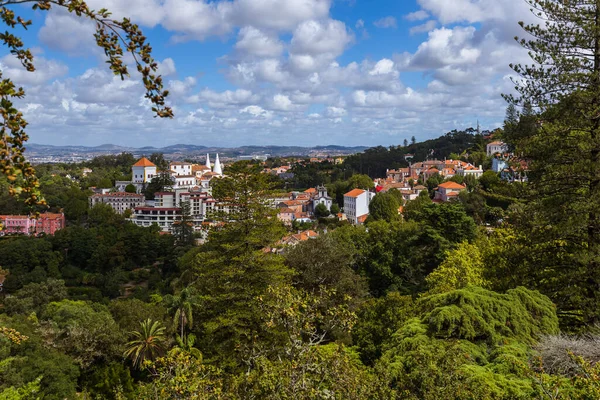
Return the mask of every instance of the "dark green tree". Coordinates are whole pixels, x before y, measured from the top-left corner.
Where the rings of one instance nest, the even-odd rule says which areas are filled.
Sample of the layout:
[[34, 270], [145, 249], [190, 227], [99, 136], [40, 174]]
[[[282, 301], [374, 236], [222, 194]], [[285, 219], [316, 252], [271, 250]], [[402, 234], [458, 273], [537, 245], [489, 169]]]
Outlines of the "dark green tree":
[[191, 215], [191, 206], [189, 202], [185, 201], [186, 202], [180, 202], [179, 206], [181, 210], [181, 214], [180, 218], [173, 223], [172, 230], [176, 245], [184, 247], [194, 245], [195, 240], [194, 235], [194, 231], [193, 218]]
[[349, 178], [348, 185], [348, 191], [356, 188], [365, 190], [372, 189], [374, 186], [373, 178], [372, 180], [368, 175], [362, 174], [356, 174]]
[[411, 145], [412, 145], [416, 144], [416, 140], [415, 136], [412, 136], [411, 139]]
[[186, 256], [182, 268], [193, 273], [193, 286], [202, 295], [195, 314], [195, 332], [201, 352], [210, 360], [220, 360], [223, 368], [239, 368], [243, 353], [242, 349], [248, 349], [264, 329], [260, 321], [257, 298], [264, 294], [269, 286], [277, 286], [290, 280], [291, 271], [284, 265], [282, 256], [269, 251], [286, 233], [284, 226], [276, 217], [276, 211], [270, 205], [269, 200], [272, 184], [267, 175], [262, 173], [262, 165], [247, 162], [237, 162], [225, 169], [225, 177], [218, 180], [213, 187], [213, 195], [223, 210], [214, 216], [223, 224], [211, 230], [206, 243]]
[[340, 208], [337, 203], [333, 203], [331, 207], [331, 214], [336, 215], [340, 212]]
[[329, 216], [330, 214], [330, 212], [325, 204], [319, 203], [316, 208], [315, 206], [314, 214], [316, 218], [324, 218]]
[[137, 191], [136, 186], [135, 186], [132, 184], [128, 184], [125, 188], [125, 192], [130, 193], [136, 193]]
[[389, 222], [395, 221], [399, 218], [399, 214], [398, 210], [400, 205], [396, 197], [389, 193], [378, 193], [371, 201], [369, 205], [369, 220], [375, 221], [382, 220]]
[[[543, 17], [547, 22], [543, 24], [520, 24], [525, 32], [525, 38], [519, 40], [520, 44], [529, 51], [533, 65], [510, 65], [521, 78], [515, 86], [518, 95], [505, 97], [512, 103], [525, 106], [520, 120], [527, 126], [518, 126], [512, 136], [516, 141], [516, 152], [529, 160], [529, 178], [533, 196], [525, 215], [529, 216], [523, 225], [533, 239], [535, 252], [553, 253], [553, 258], [545, 258], [541, 268], [538, 261], [522, 276], [536, 276], [533, 280], [543, 284], [539, 288], [551, 296], [560, 308], [574, 316], [582, 312], [582, 319], [573, 318], [570, 323], [594, 324], [600, 320], [600, 309], [596, 306], [600, 301], [600, 55], [600, 2], [588, 0], [571, 2], [551, 0], [530, 0], [534, 13]], [[536, 109], [540, 114], [532, 122], [528, 108]]]

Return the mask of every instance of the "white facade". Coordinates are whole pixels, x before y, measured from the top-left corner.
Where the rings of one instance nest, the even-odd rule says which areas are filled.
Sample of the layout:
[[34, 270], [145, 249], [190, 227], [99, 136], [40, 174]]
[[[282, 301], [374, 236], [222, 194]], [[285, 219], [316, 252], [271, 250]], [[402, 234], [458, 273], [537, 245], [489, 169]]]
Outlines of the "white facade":
[[486, 149], [487, 155], [490, 156], [497, 153], [503, 154], [508, 152], [508, 146], [506, 143], [499, 141], [495, 141], [488, 144], [487, 143]]
[[356, 224], [363, 222], [363, 221], [369, 213], [369, 206], [370, 202], [375, 195], [365, 190], [355, 189], [344, 195], [344, 212], [347, 218], [351, 223]]
[[478, 168], [470, 164], [467, 164], [469, 165], [459, 167], [456, 171], [457, 176], [458, 175], [465, 176], [473, 176], [476, 178], [478, 178], [482, 176], [484, 171], [483, 170], [481, 165], [480, 164]]
[[171, 173], [176, 176], [185, 176], [192, 175], [192, 165], [191, 163], [181, 162], [171, 162], [169, 166]]
[[178, 175], [172, 176], [174, 183], [173, 188], [176, 189], [188, 189], [193, 187], [196, 186], [196, 177], [197, 176], [189, 174], [191, 175]]
[[316, 188], [318, 192], [316, 196], [314, 197], [313, 202], [313, 212], [319, 204], [324, 204], [330, 212], [333, 203], [332, 198], [328, 196], [327, 191], [327, 190], [324, 186], [320, 186]]
[[114, 192], [116, 193], [99, 194], [95, 194], [89, 197], [89, 204], [91, 208], [98, 204], [108, 204], [117, 214], [122, 214], [127, 210], [143, 206], [145, 203], [144, 195], [124, 192]]
[[132, 166], [132, 183], [149, 183], [157, 174], [156, 166]]

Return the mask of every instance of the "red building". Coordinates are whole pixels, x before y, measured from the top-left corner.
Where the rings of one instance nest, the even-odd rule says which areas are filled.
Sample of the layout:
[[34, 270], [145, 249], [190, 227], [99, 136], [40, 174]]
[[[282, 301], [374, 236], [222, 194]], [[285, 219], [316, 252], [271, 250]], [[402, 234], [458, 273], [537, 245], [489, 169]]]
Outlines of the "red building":
[[49, 235], [53, 235], [56, 231], [65, 227], [66, 223], [64, 214], [52, 213], [43, 213], [37, 218], [29, 216], [19, 215], [0, 215], [0, 222], [3, 226], [0, 230], [0, 234], [13, 234], [36, 235], [43, 233]]

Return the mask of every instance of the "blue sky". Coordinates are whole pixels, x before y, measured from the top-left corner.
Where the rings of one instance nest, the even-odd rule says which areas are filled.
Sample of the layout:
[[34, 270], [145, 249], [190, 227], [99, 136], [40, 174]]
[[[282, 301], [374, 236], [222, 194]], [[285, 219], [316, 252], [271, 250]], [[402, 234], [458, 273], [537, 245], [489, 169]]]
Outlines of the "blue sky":
[[254, 144], [299, 145], [393, 145], [413, 136], [420, 140], [436, 137], [453, 129], [463, 129], [481, 123], [482, 127], [491, 129], [501, 125], [506, 105], [499, 94], [512, 91], [510, 63], [528, 62], [526, 54], [511, 38], [521, 33], [517, 21], [530, 18], [525, 0], [212, 0], [88, 0], [92, 8], [108, 8], [117, 17], [130, 17], [142, 27], [153, 47], [176, 114], [173, 120], [155, 120], [143, 99], [143, 90], [136, 74], [124, 82], [111, 76], [93, 38], [93, 25], [58, 9], [47, 12], [34, 12], [22, 5], [14, 10], [35, 23], [28, 32], [19, 31], [36, 56], [36, 73], [26, 73], [6, 51], [0, 60], [1, 72], [26, 88], [28, 97], [18, 102], [28, 120], [31, 143], [97, 145], [105, 143], [138, 146], [184, 143], [214, 146], [234, 146]]

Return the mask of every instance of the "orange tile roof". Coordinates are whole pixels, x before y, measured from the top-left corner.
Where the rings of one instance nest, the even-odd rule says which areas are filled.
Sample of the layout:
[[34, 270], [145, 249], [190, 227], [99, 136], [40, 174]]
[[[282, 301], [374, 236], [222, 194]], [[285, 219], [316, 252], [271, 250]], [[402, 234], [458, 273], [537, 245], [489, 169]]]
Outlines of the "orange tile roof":
[[365, 193], [365, 190], [359, 189], [354, 189], [349, 192], [343, 195], [346, 197], [351, 197], [355, 198], [359, 196], [364, 193]]
[[154, 167], [157, 166], [150, 161], [150, 160], [145, 157], [142, 157], [141, 159], [136, 162], [133, 166], [136, 167]]
[[364, 223], [368, 217], [369, 214], [365, 214], [363, 215], [358, 217], [357, 219], [358, 223]]
[[445, 182], [439, 185], [438, 187], [441, 187], [447, 189], [463, 189], [467, 188], [463, 185], [459, 184], [455, 182], [449, 181], [450, 182]]
[[317, 192], [316, 188], [310, 188], [306, 190], [305, 189], [304, 193], [308, 193], [309, 194], [313, 193], [317, 193]]

